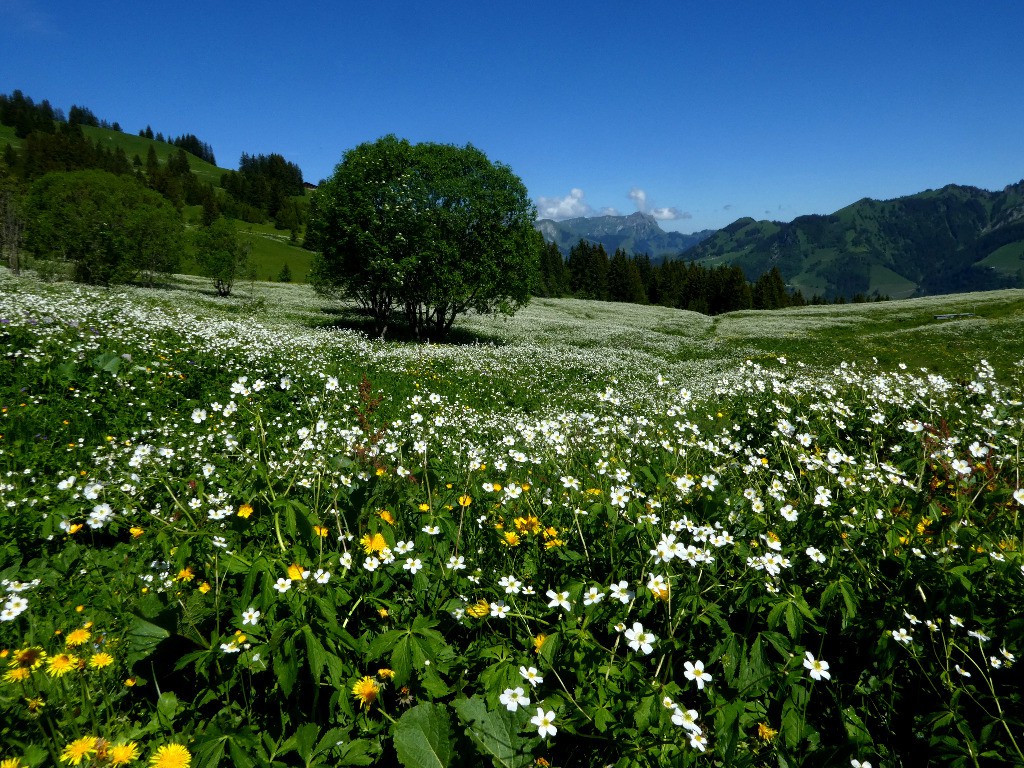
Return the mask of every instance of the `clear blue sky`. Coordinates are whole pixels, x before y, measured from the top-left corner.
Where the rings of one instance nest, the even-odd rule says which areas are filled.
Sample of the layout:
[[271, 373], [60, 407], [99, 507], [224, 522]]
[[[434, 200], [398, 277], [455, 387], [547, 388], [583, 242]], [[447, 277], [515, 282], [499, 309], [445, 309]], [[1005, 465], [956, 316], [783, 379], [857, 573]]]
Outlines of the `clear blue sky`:
[[212, 145], [221, 166], [236, 167], [241, 153], [281, 153], [314, 182], [329, 175], [346, 149], [389, 133], [413, 140], [473, 144], [520, 175], [542, 214], [582, 215], [643, 210], [659, 215], [663, 227], [687, 232], [724, 226], [742, 215], [785, 221], [806, 213], [828, 213], [866, 196], [887, 199], [956, 182], [995, 190], [1024, 177], [1024, 4], [1018, 0], [842, 2], [492, 2], [208, 2], [72, 2], [48, 0], [0, 0], [0, 92], [17, 89], [67, 110], [74, 102], [133, 133], [148, 124], [166, 134], [193, 133]]

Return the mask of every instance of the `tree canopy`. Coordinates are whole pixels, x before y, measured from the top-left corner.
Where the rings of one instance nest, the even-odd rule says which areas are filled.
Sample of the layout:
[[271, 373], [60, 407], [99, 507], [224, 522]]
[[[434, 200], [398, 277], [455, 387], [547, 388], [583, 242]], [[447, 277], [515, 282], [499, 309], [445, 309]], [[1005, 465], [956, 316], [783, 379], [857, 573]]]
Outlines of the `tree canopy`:
[[418, 339], [439, 338], [447, 333], [458, 315], [471, 311], [483, 313], [513, 312], [528, 301], [543, 243], [532, 228], [535, 211], [523, 182], [505, 165], [492, 162], [477, 148], [431, 143], [414, 144], [391, 135], [348, 151], [331, 176], [312, 197], [306, 244], [316, 252], [313, 265], [314, 284], [323, 292], [338, 292], [359, 302], [373, 317], [381, 334], [398, 311]]
[[176, 268], [184, 233], [180, 216], [171, 204], [158, 194], [145, 188], [132, 177], [116, 175], [102, 171], [87, 170], [68, 173], [50, 173], [37, 180], [31, 187], [27, 202], [27, 245], [37, 254], [70, 262], [75, 280], [82, 282], [105, 284], [140, 279], [151, 281], [154, 273], [170, 273]]

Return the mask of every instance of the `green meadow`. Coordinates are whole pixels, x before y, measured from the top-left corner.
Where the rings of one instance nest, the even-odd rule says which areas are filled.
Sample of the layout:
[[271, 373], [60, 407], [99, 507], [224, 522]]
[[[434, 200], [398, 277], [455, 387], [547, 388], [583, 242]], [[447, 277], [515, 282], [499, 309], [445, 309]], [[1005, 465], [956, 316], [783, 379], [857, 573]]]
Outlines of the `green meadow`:
[[[16, 277], [0, 268], [0, 668], [0, 761], [2, 766], [481, 766], [877, 766], [1022, 764], [1024, 710], [1018, 665], [1024, 650], [1024, 485], [1020, 445], [1024, 434], [1024, 290], [708, 316], [666, 308], [564, 299], [536, 299], [515, 315], [462, 318], [446, 343], [412, 344], [397, 331], [376, 339], [355, 307], [316, 295], [308, 285], [247, 281], [225, 300], [202, 277], [178, 276], [158, 288], [99, 288]], [[284, 237], [264, 226], [251, 232], [280, 250], [259, 260], [258, 278], [273, 278], [287, 262], [297, 282], [309, 269]]]

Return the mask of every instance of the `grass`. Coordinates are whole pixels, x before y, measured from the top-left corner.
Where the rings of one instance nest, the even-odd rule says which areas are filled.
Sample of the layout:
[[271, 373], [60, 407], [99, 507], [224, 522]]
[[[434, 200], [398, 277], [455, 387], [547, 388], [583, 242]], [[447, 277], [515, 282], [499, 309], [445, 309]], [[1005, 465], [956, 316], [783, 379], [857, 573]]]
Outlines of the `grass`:
[[[978, 754], [1023, 761], [1018, 661], [1024, 650], [1021, 456], [1024, 290], [706, 317], [666, 308], [572, 300], [537, 300], [512, 317], [466, 316], [446, 344], [367, 338], [350, 306], [319, 297], [306, 285], [249, 282], [221, 300], [200, 277], [180, 276], [156, 290], [45, 283], [0, 271], [0, 650], [0, 760], [35, 766], [115, 753], [152, 764], [231, 765], [607, 765], [642, 768], [666, 765], [978, 765]], [[939, 322], [934, 315], [962, 311], [975, 316]]]

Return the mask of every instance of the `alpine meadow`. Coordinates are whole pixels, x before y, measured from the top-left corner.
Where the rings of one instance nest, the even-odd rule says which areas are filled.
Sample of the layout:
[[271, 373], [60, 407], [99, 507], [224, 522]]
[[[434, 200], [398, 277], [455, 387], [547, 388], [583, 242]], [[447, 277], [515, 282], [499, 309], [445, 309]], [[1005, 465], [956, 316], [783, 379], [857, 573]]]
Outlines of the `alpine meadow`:
[[727, 314], [713, 318], [672, 309], [565, 299], [537, 299], [513, 317], [472, 315], [456, 322], [451, 344], [378, 341], [345, 327], [346, 307], [301, 285], [262, 284], [221, 299], [199, 278], [178, 278], [158, 289], [50, 283], [0, 272], [0, 431], [4, 666], [0, 694], [5, 765], [372, 765], [827, 765], [996, 764], [1021, 760], [1022, 513], [1021, 291], [1007, 291], [881, 303]]

